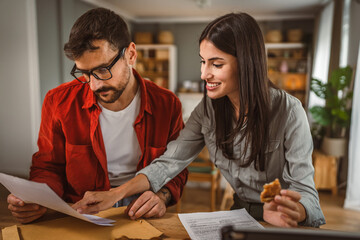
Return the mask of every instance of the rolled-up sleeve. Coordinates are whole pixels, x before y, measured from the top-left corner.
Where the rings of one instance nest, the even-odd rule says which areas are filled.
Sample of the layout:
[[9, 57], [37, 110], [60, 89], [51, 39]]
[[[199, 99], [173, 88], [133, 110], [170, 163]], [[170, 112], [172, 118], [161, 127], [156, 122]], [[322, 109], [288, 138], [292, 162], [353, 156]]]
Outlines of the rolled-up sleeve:
[[167, 183], [189, 165], [198, 155], [205, 145], [203, 134], [201, 132], [203, 113], [203, 101], [201, 101], [192, 113], [189, 119], [186, 123], [184, 129], [182, 129], [178, 138], [167, 145], [167, 149], [163, 155], [153, 161], [151, 164], [137, 172], [137, 175], [142, 174], [146, 175], [150, 183], [152, 191], [157, 192]]
[[325, 219], [320, 207], [318, 193], [315, 188], [314, 179], [314, 169], [312, 163], [312, 158], [313, 144], [309, 126], [306, 114], [299, 101], [291, 109], [286, 125], [284, 147], [285, 145], [285, 165], [283, 173], [283, 178], [286, 183], [289, 184], [289, 189], [299, 192], [301, 194], [301, 198], [300, 202], [304, 207], [306, 211], [306, 218], [304, 222], [300, 223], [302, 225], [317, 227], [325, 223]]

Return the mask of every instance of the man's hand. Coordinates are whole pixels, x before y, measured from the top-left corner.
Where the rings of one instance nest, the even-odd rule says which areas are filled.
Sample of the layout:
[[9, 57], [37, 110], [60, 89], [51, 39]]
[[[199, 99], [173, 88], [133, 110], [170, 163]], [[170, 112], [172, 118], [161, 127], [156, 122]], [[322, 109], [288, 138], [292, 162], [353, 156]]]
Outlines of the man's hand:
[[166, 212], [166, 207], [168, 203], [169, 203], [171, 199], [171, 195], [168, 189], [165, 187], [155, 194], [151, 191], [147, 191], [143, 193], [140, 197], [130, 203], [125, 211], [125, 213], [129, 215], [132, 220], [142, 217], [147, 218], [154, 217], [158, 218], [163, 216]]
[[301, 199], [301, 195], [298, 192], [289, 190], [281, 190], [280, 195], [276, 195], [275, 199], [269, 203], [264, 203], [264, 210], [263, 219], [267, 222], [273, 225], [283, 227], [297, 227], [298, 223], [305, 220], [306, 216], [306, 212], [304, 206], [298, 201]]
[[47, 210], [48, 209], [44, 207], [37, 204], [27, 204], [20, 199], [16, 197], [12, 194], [9, 194], [7, 200], [8, 204], [8, 208], [11, 212], [14, 217], [21, 223], [28, 223], [33, 221], [39, 218], [44, 215]]

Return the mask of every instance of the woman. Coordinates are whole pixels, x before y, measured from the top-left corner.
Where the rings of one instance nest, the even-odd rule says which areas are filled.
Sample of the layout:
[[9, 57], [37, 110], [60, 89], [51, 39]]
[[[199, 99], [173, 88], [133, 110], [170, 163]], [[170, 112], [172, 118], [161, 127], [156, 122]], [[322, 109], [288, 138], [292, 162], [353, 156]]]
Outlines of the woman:
[[[150, 165], [139, 172], [136, 177], [125, 184], [108, 192], [88, 192], [82, 200], [75, 204], [74, 208], [84, 213], [92, 213], [109, 208], [116, 202], [125, 197], [150, 189], [156, 192], [194, 160], [203, 147], [207, 146], [211, 159], [235, 190], [233, 209], [245, 207], [254, 218], [266, 221], [274, 225], [286, 227], [295, 227], [299, 224], [317, 227], [325, 222], [319, 203], [318, 194], [314, 187], [312, 160], [312, 140], [305, 112], [300, 101], [281, 90], [275, 88], [267, 78], [267, 64], [263, 38], [260, 28], [252, 17], [244, 13], [231, 13], [215, 19], [205, 28], [200, 38], [201, 76], [207, 88], [202, 102], [196, 107], [177, 140], [169, 143], [166, 152]], [[271, 181], [279, 177], [283, 190], [270, 203], [260, 204], [260, 194], [264, 184]], [[145, 211], [137, 205], [131, 205], [126, 209], [130, 217], [135, 218]]]

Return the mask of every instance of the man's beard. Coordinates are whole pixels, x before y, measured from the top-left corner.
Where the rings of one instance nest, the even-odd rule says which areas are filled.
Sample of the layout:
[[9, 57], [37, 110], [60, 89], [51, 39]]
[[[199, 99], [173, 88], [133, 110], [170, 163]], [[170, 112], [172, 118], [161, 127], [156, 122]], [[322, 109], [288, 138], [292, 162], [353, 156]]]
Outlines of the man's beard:
[[[126, 83], [122, 86], [118, 86], [118, 89], [114, 87], [104, 87], [99, 89], [94, 92], [95, 94], [102, 102], [107, 103], [113, 103], [119, 99], [126, 88], [130, 80], [130, 68], [129, 70]], [[110, 99], [105, 99], [101, 96], [101, 92], [110, 91], [108, 90], [112, 91], [107, 95], [110, 95]]]
[[[105, 87], [101, 88], [96, 91], [95, 90], [95, 94], [102, 102], [107, 103], [113, 103], [120, 98], [120, 97], [124, 91], [127, 85], [126, 83], [126, 85], [121, 88], [122, 89], [117, 89], [113, 87]], [[104, 91], [108, 91], [108, 90], [112, 91], [109, 93], [110, 97], [110, 99], [103, 99], [105, 98], [101, 96], [100, 93]]]

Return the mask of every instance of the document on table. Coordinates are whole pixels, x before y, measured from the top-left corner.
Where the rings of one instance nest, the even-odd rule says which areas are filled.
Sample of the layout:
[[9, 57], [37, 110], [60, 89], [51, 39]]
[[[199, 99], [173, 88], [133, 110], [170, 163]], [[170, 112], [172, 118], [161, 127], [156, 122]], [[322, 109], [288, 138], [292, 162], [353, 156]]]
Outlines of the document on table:
[[98, 225], [105, 226], [113, 226], [114, 220], [103, 218], [93, 215], [81, 214], [72, 208], [55, 193], [47, 184], [43, 183], [39, 183], [19, 178], [12, 176], [6, 174], [0, 173], [0, 182], [14, 195], [22, 200], [27, 203], [35, 203], [43, 206], [66, 214]]
[[236, 229], [240, 229], [244, 228], [249, 229], [263, 229], [264, 227], [260, 224], [251, 216], [248, 213], [245, 209], [238, 209], [240, 210], [224, 211], [212, 212], [200, 213], [196, 213], [178, 214], [179, 218], [189, 235], [191, 239], [198, 240], [206, 240], [210, 239], [217, 240], [221, 240], [221, 228], [225, 226], [232, 225]]

